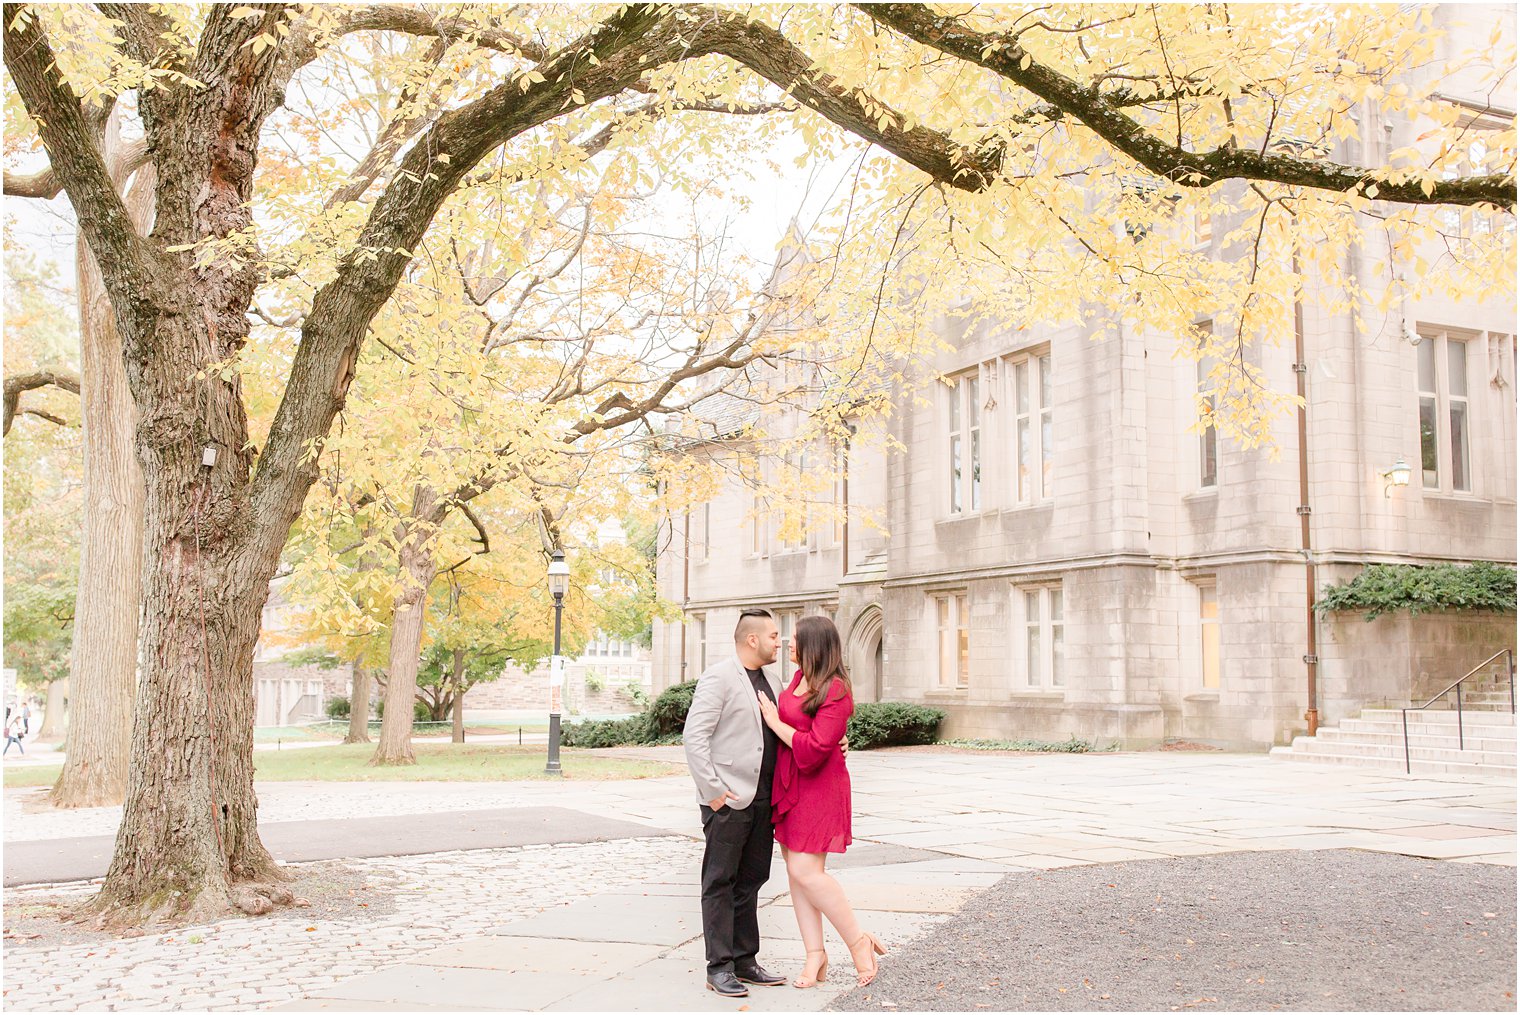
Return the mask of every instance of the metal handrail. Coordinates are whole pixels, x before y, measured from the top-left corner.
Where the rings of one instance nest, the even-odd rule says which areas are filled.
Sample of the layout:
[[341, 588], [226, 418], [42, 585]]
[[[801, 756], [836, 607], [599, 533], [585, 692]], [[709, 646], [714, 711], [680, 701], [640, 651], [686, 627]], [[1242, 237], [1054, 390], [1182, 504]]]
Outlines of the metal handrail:
[[1401, 709], [1404, 748], [1407, 774], [1411, 774], [1411, 754], [1408, 727], [1408, 712], [1423, 710], [1443, 698], [1452, 691], [1456, 692], [1459, 750], [1465, 750], [1461, 685], [1470, 678], [1502, 656], [1506, 661], [1506, 674], [1508, 682], [1511, 714], [1515, 713], [1516, 705], [1514, 681], [1516, 666], [1514, 650], [1503, 649], [1478, 664], [1456, 681], [1438, 693], [1422, 705], [1408, 707]]

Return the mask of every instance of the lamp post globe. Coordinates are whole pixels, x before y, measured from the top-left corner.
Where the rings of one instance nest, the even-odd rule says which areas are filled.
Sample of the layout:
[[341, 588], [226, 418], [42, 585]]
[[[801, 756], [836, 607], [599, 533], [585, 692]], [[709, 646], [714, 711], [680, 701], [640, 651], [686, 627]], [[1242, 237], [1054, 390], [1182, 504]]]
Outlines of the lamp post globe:
[[563, 603], [570, 586], [570, 573], [562, 550], [556, 549], [552, 552], [548, 570], [548, 587], [554, 603], [554, 625], [553, 652], [550, 669], [550, 702], [548, 754], [545, 773], [551, 775], [562, 775], [560, 760], [560, 724], [565, 666], [561, 651], [561, 638]]

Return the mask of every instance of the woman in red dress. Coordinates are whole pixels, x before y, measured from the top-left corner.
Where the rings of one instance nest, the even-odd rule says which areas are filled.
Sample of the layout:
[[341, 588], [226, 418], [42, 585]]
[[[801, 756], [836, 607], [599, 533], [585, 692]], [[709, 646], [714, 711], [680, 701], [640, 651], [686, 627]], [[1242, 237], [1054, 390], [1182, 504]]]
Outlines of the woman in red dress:
[[812, 616], [800, 619], [791, 650], [792, 662], [799, 666], [793, 679], [774, 705], [764, 693], [758, 694], [763, 719], [779, 738], [772, 798], [772, 818], [786, 865], [792, 902], [806, 951], [805, 969], [793, 986], [807, 988], [825, 979], [827, 967], [822, 921], [825, 915], [849, 947], [861, 986], [871, 983], [877, 972], [876, 954], [886, 954], [876, 936], [861, 929], [840, 884], [824, 869], [827, 852], [843, 853], [851, 841], [850, 781], [841, 744], [853, 707], [851, 683], [842, 663], [841, 641], [835, 625], [826, 617]]

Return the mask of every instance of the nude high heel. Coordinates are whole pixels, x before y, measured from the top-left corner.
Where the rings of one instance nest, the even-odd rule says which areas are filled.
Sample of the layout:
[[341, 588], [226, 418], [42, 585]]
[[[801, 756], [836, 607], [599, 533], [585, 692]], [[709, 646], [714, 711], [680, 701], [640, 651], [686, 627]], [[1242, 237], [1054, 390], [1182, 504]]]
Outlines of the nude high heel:
[[824, 956], [818, 966], [816, 974], [809, 976], [807, 972], [807, 966], [806, 961], [803, 973], [793, 980], [792, 986], [801, 989], [807, 989], [815, 987], [819, 983], [825, 981], [828, 962], [826, 951], [820, 950], [809, 950], [805, 953], [809, 960], [815, 955]]
[[[879, 971], [879, 963], [875, 960], [876, 955], [886, 955], [887, 953], [877, 937], [873, 933], [863, 931], [859, 939], [850, 946], [851, 955], [856, 965], [858, 986], [865, 986], [873, 982]], [[860, 945], [870, 942], [864, 953], [871, 965], [868, 970], [863, 968], [860, 959]]]

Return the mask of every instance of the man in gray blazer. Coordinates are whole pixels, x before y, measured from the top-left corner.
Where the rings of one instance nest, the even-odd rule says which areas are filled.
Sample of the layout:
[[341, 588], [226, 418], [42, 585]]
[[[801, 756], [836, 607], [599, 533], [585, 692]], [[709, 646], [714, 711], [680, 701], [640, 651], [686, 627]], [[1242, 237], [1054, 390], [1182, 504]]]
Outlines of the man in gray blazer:
[[766, 611], [752, 609], [742, 612], [735, 633], [735, 655], [710, 667], [700, 676], [684, 728], [685, 754], [697, 791], [706, 842], [702, 866], [702, 912], [707, 961], [706, 988], [728, 997], [748, 996], [748, 984], [777, 986], [786, 978], [766, 971], [756, 960], [760, 943], [757, 913], [758, 890], [769, 879], [774, 840], [770, 800], [778, 738], [761, 720], [757, 693], [776, 701], [779, 685], [777, 673], [765, 669], [776, 661], [780, 637], [774, 618]]

